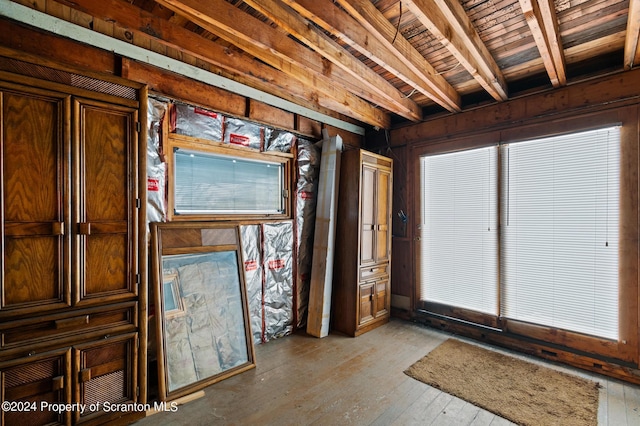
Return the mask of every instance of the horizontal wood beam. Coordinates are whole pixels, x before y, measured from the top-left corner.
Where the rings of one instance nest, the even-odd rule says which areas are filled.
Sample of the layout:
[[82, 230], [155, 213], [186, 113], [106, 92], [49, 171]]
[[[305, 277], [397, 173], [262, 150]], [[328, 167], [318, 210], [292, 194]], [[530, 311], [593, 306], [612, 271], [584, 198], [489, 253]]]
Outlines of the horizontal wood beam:
[[317, 112], [264, 92], [194, 66], [157, 53], [105, 35], [13, 2], [9, 0], [0, 0], [0, 16], [64, 37], [126, 57], [164, 69], [250, 98], [255, 99], [270, 105], [314, 119], [357, 134], [364, 134], [364, 128]]
[[583, 113], [636, 103], [640, 95], [640, 69], [618, 73], [604, 78], [594, 79], [531, 95], [445, 117], [425, 121], [421, 123], [404, 126], [391, 131], [390, 145], [410, 145], [427, 141], [448, 140], [456, 136], [473, 135], [481, 131], [497, 130], [512, 127], [527, 120], [542, 119], [549, 120], [553, 117], [578, 111]]
[[396, 29], [375, 6], [368, 0], [335, 0], [342, 7], [376, 38], [382, 43], [399, 59], [405, 61], [408, 67], [417, 74], [423, 73], [428, 77], [426, 82], [441, 99], [448, 104], [448, 110], [454, 112], [461, 111], [461, 103], [459, 94], [407, 40], [401, 35], [396, 33]]
[[[347, 107], [343, 103], [324, 96], [295, 79], [289, 77], [280, 71], [242, 53], [216, 43], [182, 27], [153, 15], [128, 3], [117, 0], [74, 0], [73, 9], [86, 13], [97, 19], [112, 23], [124, 33], [128, 31], [133, 35], [132, 40], [135, 45], [141, 38], [148, 38], [177, 51], [194, 57], [220, 68], [220, 75], [258, 89], [295, 103], [305, 106], [322, 114], [335, 115], [336, 112], [359, 119], [358, 113]], [[66, 4], [65, 0], [60, 0], [59, 3]], [[95, 30], [99, 25], [94, 25]]]
[[564, 53], [561, 44], [554, 4], [549, 2], [551, 0], [519, 0], [524, 15], [530, 29], [543, 61], [545, 68], [553, 86], [558, 87], [566, 84], [566, 77]]
[[324, 95], [341, 101], [346, 105], [367, 116], [366, 124], [387, 128], [391, 122], [388, 114], [362, 100], [367, 98], [368, 93], [362, 91], [357, 82], [339, 68], [328, 66], [321, 56], [288, 37], [286, 33], [280, 31], [242, 11], [224, 0], [212, 0], [205, 2], [194, 0], [156, 0], [161, 4], [178, 14], [186, 17], [206, 30], [224, 39], [250, 54], [309, 86], [315, 88]]
[[356, 79], [371, 93], [370, 98], [383, 105], [389, 105], [391, 111], [412, 121], [420, 121], [422, 116], [421, 108], [414, 102], [406, 97], [386, 80], [329, 37], [312, 25], [302, 16], [279, 0], [245, 0], [243, 1], [276, 23], [280, 27]]
[[465, 11], [457, 0], [403, 0], [403, 2], [418, 19], [452, 54], [460, 63], [480, 84], [494, 99], [499, 101], [508, 99], [506, 82], [498, 66], [479, 36]]
[[434, 83], [426, 73], [415, 73], [407, 64], [407, 58], [400, 59], [386, 46], [375, 37], [371, 37], [370, 32], [351, 16], [342, 9], [332, 3], [322, 3], [315, 0], [282, 0], [302, 16], [311, 21], [338, 39], [347, 44], [410, 86], [446, 109], [452, 111], [450, 103], [442, 99], [432, 88]]
[[630, 0], [628, 12], [627, 30], [624, 48], [624, 69], [628, 70], [640, 64], [640, 0]]

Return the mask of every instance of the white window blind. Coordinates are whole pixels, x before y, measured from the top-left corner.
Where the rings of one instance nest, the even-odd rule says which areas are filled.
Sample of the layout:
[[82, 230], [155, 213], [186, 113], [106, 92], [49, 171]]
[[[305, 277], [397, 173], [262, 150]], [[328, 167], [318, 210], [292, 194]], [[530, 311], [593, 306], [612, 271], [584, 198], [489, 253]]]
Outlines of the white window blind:
[[421, 158], [422, 199], [421, 254], [421, 300], [446, 304], [497, 315], [497, 182], [497, 147], [492, 147], [425, 157]]
[[501, 147], [502, 168], [501, 221], [503, 225], [501, 251], [501, 314], [505, 317], [611, 339], [618, 338], [618, 219], [620, 132], [618, 127], [603, 129], [505, 145]]
[[284, 184], [284, 167], [283, 163], [253, 160], [181, 149], [177, 149], [174, 153], [175, 175], [175, 213], [180, 214], [239, 214], [243, 213], [256, 214], [275, 214], [283, 212], [285, 203]]

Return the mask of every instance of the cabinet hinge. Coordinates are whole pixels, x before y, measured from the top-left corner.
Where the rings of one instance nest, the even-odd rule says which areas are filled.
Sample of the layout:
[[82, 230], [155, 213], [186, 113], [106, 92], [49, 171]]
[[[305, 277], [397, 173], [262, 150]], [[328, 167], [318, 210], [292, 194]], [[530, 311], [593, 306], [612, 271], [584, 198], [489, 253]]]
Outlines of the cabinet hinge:
[[139, 397], [140, 395], [140, 389], [138, 385], [136, 388], [136, 396]]
[[288, 198], [289, 196], [289, 191], [287, 189], [283, 189], [285, 190], [282, 190], [282, 197], [284, 198]]
[[141, 124], [138, 120], [135, 124], [136, 128], [136, 130], [139, 134], [141, 131]]
[[139, 285], [141, 282], [141, 275], [140, 273], [136, 273], [135, 277], [136, 283], [137, 284]]
[[141, 208], [141, 200], [140, 198], [136, 198], [135, 205], [136, 203], [136, 208], [139, 208], [137, 209]]

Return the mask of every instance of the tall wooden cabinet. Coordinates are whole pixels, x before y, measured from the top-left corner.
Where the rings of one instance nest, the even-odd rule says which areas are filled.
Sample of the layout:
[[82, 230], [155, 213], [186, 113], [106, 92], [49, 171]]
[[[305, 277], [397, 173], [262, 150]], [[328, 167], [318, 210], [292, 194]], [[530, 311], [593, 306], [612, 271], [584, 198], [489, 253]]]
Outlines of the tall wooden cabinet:
[[332, 329], [353, 336], [361, 334], [389, 321], [390, 309], [391, 213], [392, 189], [392, 159], [362, 150], [346, 150], [342, 155], [341, 160], [338, 202], [332, 297]]
[[[140, 392], [138, 380], [140, 329], [139, 319], [141, 278], [138, 243], [141, 200], [137, 176], [139, 115], [141, 88], [103, 81], [99, 92], [90, 89], [99, 81], [69, 73], [68, 85], [0, 71], [0, 158], [2, 242], [0, 316], [0, 381], [2, 401], [11, 403], [0, 414], [2, 424], [101, 424], [125, 415], [139, 418], [141, 413], [105, 409], [105, 405], [136, 403]], [[84, 404], [84, 413], [77, 409], [56, 411], [42, 402]], [[27, 68], [48, 76], [49, 68], [27, 64]]]

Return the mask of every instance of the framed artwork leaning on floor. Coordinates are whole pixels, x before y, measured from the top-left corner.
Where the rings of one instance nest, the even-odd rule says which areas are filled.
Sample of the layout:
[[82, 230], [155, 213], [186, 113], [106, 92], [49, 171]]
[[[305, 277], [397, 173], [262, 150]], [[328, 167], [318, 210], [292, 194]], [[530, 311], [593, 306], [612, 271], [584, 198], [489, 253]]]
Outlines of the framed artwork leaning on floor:
[[246, 291], [241, 265], [243, 266], [238, 226], [234, 224], [191, 223], [164, 223], [152, 224], [154, 254], [152, 259], [157, 341], [158, 345], [158, 390], [161, 401], [171, 400], [189, 394], [213, 383], [255, 367], [253, 342], [251, 338]]

